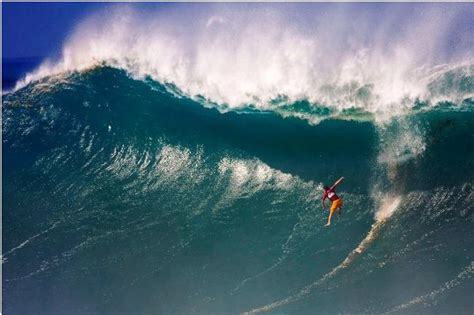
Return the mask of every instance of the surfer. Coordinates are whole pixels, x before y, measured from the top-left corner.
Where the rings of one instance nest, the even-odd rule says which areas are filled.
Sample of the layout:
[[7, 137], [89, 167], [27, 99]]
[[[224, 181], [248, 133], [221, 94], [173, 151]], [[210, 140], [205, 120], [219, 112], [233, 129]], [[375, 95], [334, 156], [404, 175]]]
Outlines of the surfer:
[[331, 219], [336, 209], [339, 209], [339, 214], [341, 213], [341, 209], [343, 205], [342, 199], [338, 196], [336, 195], [335, 190], [336, 186], [345, 178], [343, 177], [342, 177], [336, 181], [333, 186], [329, 187], [328, 186], [324, 186], [324, 190], [322, 199], [322, 203], [324, 210], [326, 210], [325, 201], [328, 197], [331, 202], [330, 212], [329, 215], [327, 223], [325, 226], [329, 226], [331, 223]]

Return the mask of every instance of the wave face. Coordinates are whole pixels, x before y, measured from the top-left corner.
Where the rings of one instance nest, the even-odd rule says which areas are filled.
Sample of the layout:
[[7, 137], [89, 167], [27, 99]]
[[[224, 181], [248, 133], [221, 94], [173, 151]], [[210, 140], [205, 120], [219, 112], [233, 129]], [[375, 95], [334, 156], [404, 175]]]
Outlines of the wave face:
[[[458, 103], [439, 103], [435, 106], [414, 105], [410, 112], [380, 124], [357, 110], [340, 119], [333, 119], [323, 107], [286, 103], [322, 121], [315, 126], [295, 117], [283, 118], [274, 111], [223, 112], [202, 106], [208, 103], [178, 93], [173, 85], [150, 79], [136, 80], [123, 70], [102, 65], [88, 70], [44, 78], [3, 96], [3, 294], [5, 313], [32, 314], [110, 314], [123, 313], [150, 314], [229, 314], [268, 311], [278, 314], [385, 313], [472, 314], [474, 239], [473, 224], [474, 115], [472, 98]], [[346, 179], [339, 189], [345, 203], [342, 216], [335, 218], [332, 228], [323, 227], [327, 214], [320, 207], [321, 188], [343, 174]], [[454, 79], [441, 89], [461, 90]], [[465, 84], [468, 94], [474, 90]]]

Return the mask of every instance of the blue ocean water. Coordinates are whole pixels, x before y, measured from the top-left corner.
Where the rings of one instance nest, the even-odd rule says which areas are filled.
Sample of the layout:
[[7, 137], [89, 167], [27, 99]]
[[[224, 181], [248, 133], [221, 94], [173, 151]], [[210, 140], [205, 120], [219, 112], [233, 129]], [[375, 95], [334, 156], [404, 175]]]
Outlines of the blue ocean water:
[[[252, 106], [226, 112], [199, 98], [188, 97], [172, 85], [148, 78], [138, 80], [125, 71], [106, 65], [36, 80], [3, 96], [3, 311], [7, 314], [227, 314], [268, 312], [286, 314], [472, 314], [474, 285], [473, 209], [474, 123], [473, 99], [467, 97], [458, 102], [419, 100], [406, 115], [396, 115], [380, 124], [371, 113], [349, 109], [335, 116], [332, 107], [314, 104], [307, 100], [287, 103], [274, 110], [259, 110]], [[330, 228], [323, 227], [328, 214], [320, 206], [321, 187], [344, 175], [345, 180], [338, 189], [346, 206]], [[474, 92], [473, 77], [453, 71], [432, 85], [432, 90], [465, 94]]]

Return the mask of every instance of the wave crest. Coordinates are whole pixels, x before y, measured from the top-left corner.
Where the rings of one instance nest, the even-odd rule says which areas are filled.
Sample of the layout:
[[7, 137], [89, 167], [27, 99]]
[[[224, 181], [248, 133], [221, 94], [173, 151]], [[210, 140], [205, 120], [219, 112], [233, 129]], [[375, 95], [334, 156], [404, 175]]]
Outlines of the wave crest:
[[[17, 89], [43, 77], [73, 71], [83, 71], [100, 64], [125, 69], [132, 77], [140, 79], [150, 78], [163, 83], [171, 83], [188, 96], [201, 98], [223, 110], [237, 110], [252, 107], [262, 110], [276, 110], [285, 114], [285, 106], [280, 106], [279, 100], [285, 100], [284, 104], [292, 104], [301, 100], [327, 107], [338, 114], [354, 107], [373, 114], [382, 122], [388, 117], [404, 114], [422, 101], [429, 104], [432, 99], [457, 103], [474, 97], [473, 72], [473, 61], [450, 61], [441, 67], [433, 59], [448, 34], [459, 9], [446, 12], [434, 7], [419, 14], [397, 38], [389, 32], [395, 23], [382, 24], [379, 29], [370, 31], [369, 26], [361, 22], [360, 16], [327, 9], [315, 22], [303, 17], [303, 22], [293, 22], [279, 10], [257, 10], [253, 13], [220, 7], [198, 15], [188, 27], [176, 24], [188, 15], [184, 12], [157, 12], [146, 15], [127, 6], [118, 6], [106, 19], [99, 13], [90, 17], [78, 25], [64, 47], [59, 61], [47, 61], [17, 84]], [[388, 43], [379, 38], [393, 38]], [[335, 23], [339, 28], [329, 27]]]

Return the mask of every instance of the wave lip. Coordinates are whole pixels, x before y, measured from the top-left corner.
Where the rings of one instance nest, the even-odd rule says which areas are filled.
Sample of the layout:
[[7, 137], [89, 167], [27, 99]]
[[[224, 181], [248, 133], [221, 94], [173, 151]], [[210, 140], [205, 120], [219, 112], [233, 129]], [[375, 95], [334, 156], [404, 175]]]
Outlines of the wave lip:
[[[46, 64], [42, 66], [34, 73], [29, 74], [23, 81], [18, 82], [16, 90], [5, 93], [14, 94], [28, 86], [31, 93], [38, 94], [55, 90], [61, 87], [70, 88], [81, 82], [80, 84], [90, 84], [84, 80], [98, 73], [112, 69], [119, 71], [128, 76], [133, 80], [147, 84], [150, 89], [160, 92], [165, 92], [177, 98], [191, 99], [207, 108], [215, 108], [223, 113], [232, 111], [239, 113], [275, 113], [283, 118], [292, 117], [306, 121], [313, 126], [327, 119], [333, 119], [357, 121], [372, 121], [382, 127], [389, 125], [394, 119], [398, 119], [419, 113], [442, 108], [449, 110], [469, 110], [474, 102], [474, 85], [464, 84], [462, 88], [458, 88], [450, 82], [452, 74], [445, 73], [436, 77], [438, 88], [450, 97], [443, 97], [433, 92], [424, 102], [418, 98], [404, 98], [401, 103], [386, 103], [377, 105], [368, 100], [361, 104], [345, 97], [344, 93], [353, 93], [354, 86], [345, 92], [337, 93], [330, 97], [325, 96], [321, 99], [310, 100], [310, 96], [302, 94], [297, 100], [277, 92], [275, 97], [264, 102], [258, 97], [253, 97], [251, 103], [243, 103], [236, 106], [232, 106], [226, 103], [220, 103], [199, 93], [195, 95], [190, 94], [172, 82], [164, 81], [155, 81], [150, 75], [140, 78], [136, 76], [127, 69], [122, 67], [115, 62], [111, 62], [113, 66], [109, 65], [109, 62], [96, 62], [83, 69], [49, 74], [51, 64]], [[465, 66], [458, 68], [445, 70], [451, 72], [462, 72], [474, 70], [474, 66]], [[461, 81], [474, 82], [474, 76], [469, 76], [464, 73]], [[345, 100], [337, 99], [342, 96]], [[445, 83], [439, 82], [445, 79]]]
[[[463, 101], [474, 97], [472, 56], [445, 62], [429, 62], [437, 50], [429, 49], [442, 45], [443, 35], [450, 35], [450, 26], [459, 12], [442, 12], [443, 19], [438, 20], [440, 12], [434, 9], [425, 11], [418, 19], [407, 21], [410, 31], [393, 41], [383, 44], [376, 42], [373, 36], [350, 16], [339, 16], [333, 12], [328, 12], [329, 20], [321, 18], [313, 27], [314, 32], [309, 32], [277, 11], [268, 13], [256, 12], [243, 17], [228, 10], [216, 10], [197, 18], [191, 29], [176, 25], [176, 21], [160, 14], [144, 16], [130, 8], [117, 7], [107, 19], [98, 14], [81, 22], [66, 42], [59, 60], [48, 60], [16, 85], [17, 90], [41, 78], [89, 70], [101, 64], [123, 69], [136, 79], [151, 79], [166, 84], [171, 83], [190, 98], [206, 100], [207, 105], [215, 106], [222, 111], [255, 108], [262, 111], [268, 110], [299, 117], [308, 118], [306, 111], [288, 110], [287, 105], [307, 100], [311, 107], [326, 107], [336, 115], [355, 108], [371, 114], [379, 121], [405, 114], [421, 104], [432, 106], [444, 101], [459, 105]], [[326, 23], [333, 25], [335, 18], [341, 19], [340, 29], [350, 29], [356, 33], [335, 32]], [[346, 41], [354, 43], [341, 49], [335, 44]], [[393, 38], [392, 34], [378, 34]]]

